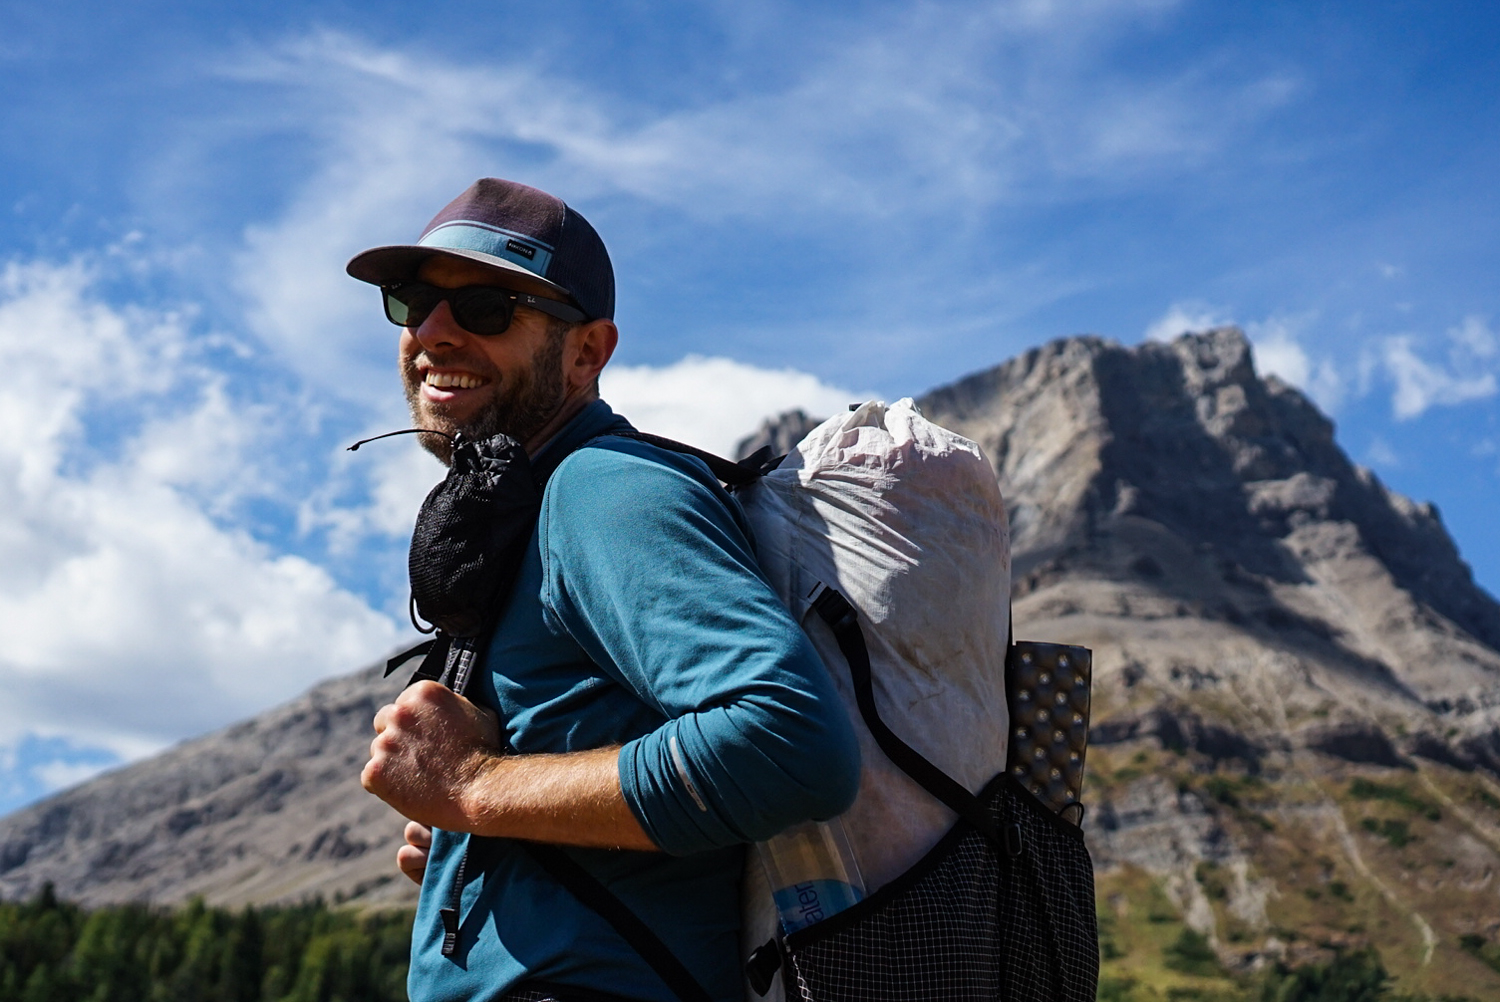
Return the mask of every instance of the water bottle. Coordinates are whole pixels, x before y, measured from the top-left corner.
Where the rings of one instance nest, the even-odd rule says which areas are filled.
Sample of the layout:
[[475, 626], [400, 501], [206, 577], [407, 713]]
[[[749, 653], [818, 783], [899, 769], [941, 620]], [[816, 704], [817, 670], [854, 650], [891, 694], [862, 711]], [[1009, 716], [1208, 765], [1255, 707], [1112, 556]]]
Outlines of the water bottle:
[[842, 822], [836, 818], [828, 822], [807, 822], [793, 827], [765, 842], [756, 845], [770, 883], [784, 933], [790, 934], [829, 917], [859, 902], [865, 895], [865, 885]]

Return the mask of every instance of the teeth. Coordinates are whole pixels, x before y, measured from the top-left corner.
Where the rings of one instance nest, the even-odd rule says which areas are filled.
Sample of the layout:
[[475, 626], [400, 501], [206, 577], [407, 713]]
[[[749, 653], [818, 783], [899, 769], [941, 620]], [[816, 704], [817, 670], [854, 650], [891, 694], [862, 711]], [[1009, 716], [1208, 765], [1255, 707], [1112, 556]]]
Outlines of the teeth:
[[476, 376], [456, 373], [442, 373], [430, 371], [426, 375], [425, 384], [439, 388], [474, 388], [482, 385], [483, 380]]

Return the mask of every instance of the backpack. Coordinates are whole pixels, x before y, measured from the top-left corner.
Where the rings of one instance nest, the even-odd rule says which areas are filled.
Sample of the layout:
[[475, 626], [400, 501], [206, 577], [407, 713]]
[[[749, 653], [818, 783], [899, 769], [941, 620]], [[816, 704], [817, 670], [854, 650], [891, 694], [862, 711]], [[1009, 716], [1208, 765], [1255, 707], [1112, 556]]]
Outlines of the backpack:
[[[802, 930], [780, 936], [769, 883], [754, 854], [748, 854], [742, 897], [748, 997], [819, 1002], [1093, 1001], [1097, 987], [1098, 953], [1092, 865], [1082, 839], [1079, 795], [1087, 729], [1091, 655], [1083, 648], [1013, 641], [1009, 613], [1009, 540], [1003, 504], [992, 469], [976, 444], [926, 421], [909, 398], [890, 406], [869, 402], [818, 425], [788, 456], [771, 460], [768, 449], [738, 464], [645, 432], [624, 435], [697, 457], [738, 496], [754, 531], [762, 570], [828, 665], [861, 740], [863, 771], [859, 795], [844, 819], [869, 892], [862, 901]], [[474, 520], [454, 517], [468, 503], [532, 505], [548, 471], [525, 471], [524, 453], [507, 439], [498, 453], [454, 468], [423, 506], [432, 538], [448, 540], [448, 564], [466, 567], [513, 542], [474, 535]], [[600, 882], [553, 846], [525, 844], [540, 866], [611, 924], [684, 1002], [705, 1002], [709, 996], [650, 929]], [[462, 689], [480, 638], [439, 634], [439, 640], [392, 659], [391, 669], [417, 653], [428, 655], [417, 674]], [[411, 564], [417, 609], [438, 606], [419, 597], [421, 517]], [[485, 840], [478, 840], [478, 856], [461, 870], [482, 870]]]
[[1082, 840], [1079, 796], [1087, 732], [1090, 656], [1083, 648], [1012, 642], [1009, 618], [1009, 541], [1004, 507], [992, 468], [976, 444], [925, 420], [909, 398], [890, 405], [868, 402], [815, 428], [779, 464], [736, 492], [753, 528], [762, 570], [829, 667], [861, 741], [863, 776], [856, 802], [841, 820], [867, 890], [864, 900], [811, 926], [780, 936], [769, 884], [757, 859], [748, 861], [742, 898], [749, 995], [823, 1002], [898, 1000], [1091, 1000], [1096, 992], [1098, 960], [1092, 866]]

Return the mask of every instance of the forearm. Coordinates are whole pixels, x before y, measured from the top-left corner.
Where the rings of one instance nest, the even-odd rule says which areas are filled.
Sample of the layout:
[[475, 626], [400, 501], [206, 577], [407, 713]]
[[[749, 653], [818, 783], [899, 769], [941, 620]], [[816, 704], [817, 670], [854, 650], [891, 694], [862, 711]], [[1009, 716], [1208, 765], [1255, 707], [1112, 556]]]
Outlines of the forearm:
[[639, 824], [622, 793], [617, 763], [618, 747], [561, 754], [489, 755], [476, 770], [455, 805], [461, 817], [452, 829], [482, 835], [595, 848], [612, 848], [653, 851], [658, 849]]
[[361, 774], [362, 785], [411, 820], [429, 828], [588, 847], [658, 849], [639, 824], [623, 796], [617, 763], [618, 747], [561, 754], [503, 755], [495, 715], [432, 681], [422, 681], [405, 689], [395, 702], [377, 711], [370, 758]]

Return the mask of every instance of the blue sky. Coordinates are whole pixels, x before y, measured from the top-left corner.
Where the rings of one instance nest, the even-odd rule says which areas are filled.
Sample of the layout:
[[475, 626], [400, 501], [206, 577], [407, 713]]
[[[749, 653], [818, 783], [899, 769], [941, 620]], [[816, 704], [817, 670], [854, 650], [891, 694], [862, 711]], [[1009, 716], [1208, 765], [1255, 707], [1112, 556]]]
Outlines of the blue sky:
[[0, 812], [100, 769], [239, 718], [367, 661], [404, 639], [404, 540], [417, 502], [440, 470], [407, 441], [345, 455], [342, 443], [402, 424], [389, 329], [369, 291], [342, 276], [342, 262], [363, 246], [412, 238], [435, 210], [480, 174], [514, 177], [559, 193], [595, 222], [615, 256], [623, 343], [606, 394], [640, 425], [723, 449], [764, 415], [795, 404], [828, 411], [857, 396], [917, 393], [1057, 336], [1093, 332], [1127, 343], [1224, 322], [1245, 327], [1263, 368], [1299, 384], [1337, 420], [1342, 446], [1400, 492], [1436, 503], [1481, 583], [1500, 592], [1500, 544], [1489, 530], [1500, 494], [1500, 203], [1500, 17], [1489, 4], [1368, 2], [1215, 4], [1200, 0], [1011, 0], [995, 3], [360, 3], [62, 3], [8, 4], [0, 58], [0, 338], [18, 373], [0, 392], [0, 619], [10, 640], [0, 656]]

